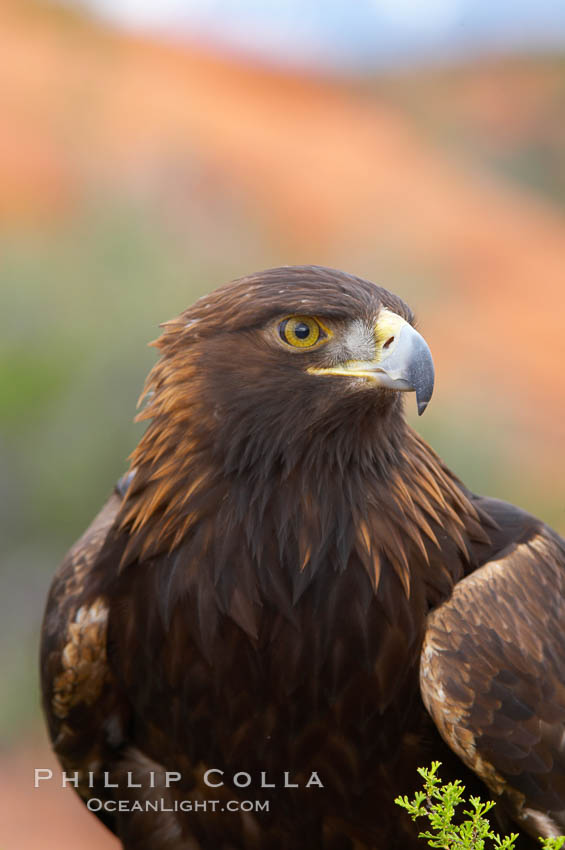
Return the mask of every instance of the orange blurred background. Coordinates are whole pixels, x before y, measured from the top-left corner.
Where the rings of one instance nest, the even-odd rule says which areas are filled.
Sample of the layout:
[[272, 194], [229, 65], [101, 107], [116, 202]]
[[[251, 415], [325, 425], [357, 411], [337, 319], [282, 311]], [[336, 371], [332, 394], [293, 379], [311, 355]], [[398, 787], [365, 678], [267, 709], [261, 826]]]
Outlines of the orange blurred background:
[[118, 847], [68, 789], [33, 788], [33, 767], [55, 767], [44, 735], [38, 700], [36, 650], [44, 597], [57, 562], [89, 521], [122, 471], [141, 430], [132, 424], [136, 399], [155, 354], [144, 345], [158, 334], [156, 326], [217, 285], [245, 273], [279, 264], [312, 263], [334, 266], [376, 281], [399, 293], [411, 304], [434, 354], [438, 379], [434, 399], [423, 420], [410, 419], [472, 489], [519, 503], [565, 533], [565, 53], [470, 58], [444, 66], [371, 73], [281, 70], [197, 44], [120, 30], [80, 12], [33, 0], [5, 0], [0, 10], [0, 302], [5, 323], [0, 346], [0, 390], [2, 475], [2, 623], [3, 703], [0, 709], [0, 845], [7, 850]]

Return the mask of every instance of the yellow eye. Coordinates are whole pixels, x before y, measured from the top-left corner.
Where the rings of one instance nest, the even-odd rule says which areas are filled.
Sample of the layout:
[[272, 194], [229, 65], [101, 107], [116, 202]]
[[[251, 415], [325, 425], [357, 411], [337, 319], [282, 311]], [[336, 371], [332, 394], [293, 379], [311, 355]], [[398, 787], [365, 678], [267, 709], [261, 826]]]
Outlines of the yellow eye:
[[282, 340], [287, 343], [295, 347], [304, 348], [310, 347], [316, 344], [322, 335], [325, 336], [319, 323], [311, 317], [293, 316], [282, 321], [279, 326], [279, 333]]

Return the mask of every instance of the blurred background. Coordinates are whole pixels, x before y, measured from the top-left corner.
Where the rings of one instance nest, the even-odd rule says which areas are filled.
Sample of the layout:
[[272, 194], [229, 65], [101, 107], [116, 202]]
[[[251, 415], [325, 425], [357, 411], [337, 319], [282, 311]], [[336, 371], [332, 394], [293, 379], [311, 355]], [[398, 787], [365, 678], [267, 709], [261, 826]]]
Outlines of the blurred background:
[[56, 564], [105, 500], [142, 431], [132, 423], [137, 398], [156, 353], [145, 345], [158, 334], [158, 323], [174, 316], [198, 296], [241, 274], [280, 264], [319, 263], [367, 277], [399, 293], [412, 305], [434, 354], [438, 378], [433, 402], [417, 427], [472, 489], [519, 503], [565, 533], [565, 6], [556, 0], [492, 4], [492, 0], [203, 0], [95, 0], [62, 4], [37, 0], [3, 0], [0, 11], [0, 308], [4, 323], [0, 343], [1, 560], [0, 845], [7, 850], [117, 847], [69, 790], [33, 787], [33, 767], [53, 767], [39, 709], [36, 655], [43, 603]]

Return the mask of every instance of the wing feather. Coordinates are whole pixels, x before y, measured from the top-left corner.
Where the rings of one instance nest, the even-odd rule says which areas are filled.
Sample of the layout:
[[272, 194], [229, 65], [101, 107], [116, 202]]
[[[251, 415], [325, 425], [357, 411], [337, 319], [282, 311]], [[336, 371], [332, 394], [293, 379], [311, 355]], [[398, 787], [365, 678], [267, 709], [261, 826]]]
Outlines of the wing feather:
[[486, 782], [493, 793], [500, 796], [513, 817], [532, 835], [552, 836], [565, 832], [565, 594], [565, 541], [545, 526], [510, 507], [506, 515], [501, 502], [489, 507], [499, 523], [498, 553], [491, 553], [483, 566], [457, 584], [450, 599], [429, 614], [422, 653], [420, 677], [423, 700], [446, 743]]
[[[107, 769], [112, 762], [111, 751], [118, 751], [123, 744], [126, 715], [125, 707], [118, 699], [108, 664], [106, 638], [108, 607], [106, 599], [92, 579], [92, 568], [112, 526], [122, 499], [116, 490], [84, 534], [71, 549], [57, 571], [50, 590], [43, 622], [41, 649], [41, 679], [44, 710], [53, 746], [65, 771], [70, 774], [78, 771], [79, 783], [78, 792], [84, 798], [95, 795], [104, 796], [99, 775], [102, 768]], [[112, 829], [112, 818], [101, 812], [100, 818]], [[87, 786], [94, 781], [94, 791]]]

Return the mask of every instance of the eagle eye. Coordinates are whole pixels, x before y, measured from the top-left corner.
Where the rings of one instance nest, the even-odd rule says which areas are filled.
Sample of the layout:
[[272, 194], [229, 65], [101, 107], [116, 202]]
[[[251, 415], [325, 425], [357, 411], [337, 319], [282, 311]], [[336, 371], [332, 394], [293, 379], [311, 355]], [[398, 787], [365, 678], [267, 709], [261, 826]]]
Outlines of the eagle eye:
[[323, 338], [327, 336], [319, 322], [314, 318], [302, 316], [293, 316], [283, 320], [279, 325], [279, 335], [284, 342], [294, 347], [301, 348], [308, 348], [313, 346]]

